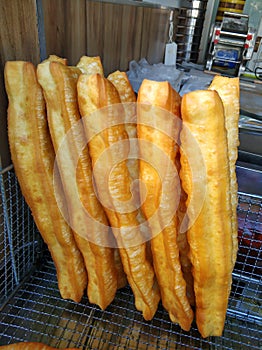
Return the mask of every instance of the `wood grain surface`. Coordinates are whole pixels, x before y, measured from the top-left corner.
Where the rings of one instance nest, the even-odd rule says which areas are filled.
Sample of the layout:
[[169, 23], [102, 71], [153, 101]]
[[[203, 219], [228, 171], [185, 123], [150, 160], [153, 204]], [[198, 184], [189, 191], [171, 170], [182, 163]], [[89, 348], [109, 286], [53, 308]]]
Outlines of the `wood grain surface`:
[[47, 55], [54, 54], [68, 58], [70, 64], [75, 65], [82, 55], [95, 56], [101, 57], [106, 75], [117, 69], [124, 70], [128, 70], [128, 65], [131, 60], [138, 60], [143, 57], [147, 58], [150, 63], [157, 63], [163, 61], [165, 45], [168, 38], [168, 31], [170, 10], [164, 9], [104, 2], [84, 0], [42, 0], [46, 40], [46, 47]]
[[110, 73], [115, 70], [127, 70], [130, 60], [138, 60], [144, 57], [151, 63], [157, 63], [163, 61], [165, 45], [167, 38], [168, 28], [169, 10], [163, 9], [151, 8], [139, 6], [125, 5], [87, 1], [87, 51], [88, 55], [100, 55], [104, 66], [105, 74]]

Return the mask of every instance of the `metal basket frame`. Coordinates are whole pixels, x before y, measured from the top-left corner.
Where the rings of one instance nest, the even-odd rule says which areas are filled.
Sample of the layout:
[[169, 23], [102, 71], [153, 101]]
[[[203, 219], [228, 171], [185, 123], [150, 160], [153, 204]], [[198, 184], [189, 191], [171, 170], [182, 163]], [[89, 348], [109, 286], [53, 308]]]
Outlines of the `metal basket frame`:
[[202, 339], [194, 323], [189, 333], [185, 332], [177, 325], [170, 321], [167, 313], [161, 305], [152, 321], [146, 322], [135, 308], [133, 295], [129, 286], [118, 292], [112, 304], [104, 311], [89, 303], [86, 296], [78, 303], [62, 299], [58, 291], [55, 267], [49, 254], [44, 245], [35, 225], [29, 209], [21, 193], [12, 165], [0, 173], [1, 196], [0, 209], [0, 267], [2, 276], [0, 280], [1, 301], [0, 324], [0, 346], [21, 341], [39, 341], [55, 347], [77, 347], [81, 349], [205, 349], [261, 349], [261, 296], [262, 292], [261, 273], [261, 242], [256, 235], [262, 234], [262, 197], [239, 192], [238, 216], [240, 229], [238, 258], [233, 274], [233, 282], [223, 336]]

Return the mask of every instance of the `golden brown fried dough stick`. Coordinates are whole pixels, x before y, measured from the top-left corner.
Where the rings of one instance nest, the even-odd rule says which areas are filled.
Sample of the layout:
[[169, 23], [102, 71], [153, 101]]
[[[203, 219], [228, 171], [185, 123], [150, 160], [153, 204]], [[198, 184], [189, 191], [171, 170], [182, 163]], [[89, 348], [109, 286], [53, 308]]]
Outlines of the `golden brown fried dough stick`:
[[[125, 129], [128, 135], [129, 140], [131, 140], [130, 150], [132, 147], [132, 155], [134, 158], [127, 159], [127, 164], [130, 175], [133, 182], [139, 179], [138, 154], [137, 131], [136, 125], [137, 121], [136, 114], [136, 96], [125, 72], [115, 71], [109, 75], [107, 79], [114, 85], [119, 94], [120, 100], [125, 110], [124, 116], [125, 118]], [[133, 195], [135, 196], [135, 200], [139, 203], [139, 190], [138, 186], [133, 186]], [[138, 210], [138, 218], [139, 222], [143, 222], [144, 218], [141, 210]]]
[[[223, 330], [232, 278], [232, 241], [230, 183], [230, 177], [227, 144], [227, 135], [225, 127], [223, 104], [217, 92], [209, 90], [199, 90], [183, 95], [181, 108], [183, 125], [180, 137], [183, 151], [181, 157], [181, 169], [180, 174], [183, 187], [188, 196], [186, 204], [189, 218], [188, 241], [190, 245], [190, 257], [193, 267], [194, 287], [196, 302], [196, 320], [199, 331], [203, 337], [214, 336], [220, 336]], [[195, 148], [194, 142], [197, 142], [200, 152], [192, 161], [200, 163], [199, 161], [202, 156], [207, 175], [197, 179], [192, 177], [191, 165], [187, 158], [187, 154], [194, 152]], [[196, 194], [199, 187], [205, 189], [206, 193], [203, 202], [199, 201], [197, 196], [201, 196], [200, 192]], [[190, 206], [191, 201], [202, 206], [199, 215], [194, 215], [198, 208]]]
[[234, 266], [236, 260], [238, 247], [238, 223], [237, 216], [238, 194], [237, 195], [238, 187], [236, 173], [236, 166], [235, 166], [238, 156], [239, 137], [238, 126], [240, 110], [240, 101], [239, 78], [231, 78], [220, 76], [215, 76], [209, 88], [209, 89], [217, 91], [223, 103], [225, 115], [225, 125], [227, 132], [228, 153], [229, 157], [230, 179], [230, 188], [232, 212], [232, 230], [233, 250], [232, 261]]
[[[146, 243], [141, 243], [143, 240], [138, 225], [136, 205], [133, 201], [130, 189], [131, 178], [126, 164], [126, 160], [128, 156], [128, 137], [124, 125], [124, 110], [120, 104], [120, 98], [118, 93], [114, 86], [106, 79], [97, 74], [89, 77], [81, 75], [78, 81], [78, 98], [80, 110], [88, 139], [89, 139], [89, 149], [93, 164], [93, 168], [96, 167], [94, 174], [99, 196], [102, 201], [120, 250], [120, 255], [126, 275], [135, 297], [135, 302], [136, 308], [142, 312], [145, 319], [148, 320], [152, 319], [156, 311], [160, 297], [154, 274], [153, 268], [147, 258], [146, 253]], [[105, 112], [100, 109], [111, 105], [115, 106]], [[105, 149], [107, 153], [107, 157], [101, 162]], [[111, 172], [108, 181], [105, 180], [107, 172]], [[115, 112], [114, 108], [120, 108], [121, 114]], [[113, 122], [118, 122], [118, 125], [112, 125]], [[123, 204], [126, 211], [122, 212]], [[95, 114], [99, 111], [99, 115]]]
[[99, 74], [102, 76], [104, 76], [103, 66], [102, 65], [101, 60], [99, 56], [89, 57], [91, 56], [82, 56], [77, 64], [77, 68], [79, 68], [83, 74], [89, 75], [98, 73]]
[[108, 75], [107, 79], [115, 86], [119, 94], [122, 103], [131, 102], [136, 102], [136, 95], [131, 85], [126, 73], [118, 70]]
[[[16, 343], [7, 345], [0, 346], [0, 350], [54, 350], [58, 348], [51, 347], [42, 343], [36, 342], [18, 342], [20, 343]], [[65, 348], [63, 349], [59, 349], [62, 350], [79, 350], [76, 348]]]
[[[77, 100], [77, 91], [76, 86], [78, 77], [81, 73], [78, 68], [65, 66], [57, 62], [47, 62], [38, 65], [37, 69], [38, 79], [43, 89], [47, 107], [47, 112], [50, 131], [55, 150], [58, 156], [59, 148], [63, 143], [63, 139], [70, 130], [70, 138], [67, 138], [69, 144], [64, 144], [64, 149], [58, 159], [58, 167], [60, 172], [69, 210], [70, 223], [72, 226], [77, 244], [84, 258], [88, 276], [88, 297], [91, 303], [95, 303], [104, 309], [110, 304], [114, 297], [117, 287], [117, 279], [116, 270], [114, 262], [114, 252], [110, 245], [110, 236], [109, 225], [106, 216], [102, 207], [96, 196], [92, 180], [92, 173], [91, 162], [78, 109]], [[85, 210], [89, 213], [90, 218], [86, 215]], [[75, 183], [77, 183], [77, 191], [75, 191]], [[75, 169], [75, 176], [72, 170]]]
[[[81, 254], [77, 247], [71, 230], [60, 213], [57, 203], [57, 195], [63, 204], [64, 194], [61, 186], [57, 188], [56, 196], [53, 181], [53, 170], [55, 155], [49, 133], [45, 111], [45, 103], [41, 88], [37, 81], [35, 68], [31, 63], [19, 61], [5, 63], [5, 84], [9, 101], [8, 114], [8, 135], [12, 159], [18, 180], [23, 194], [31, 210], [37, 226], [50, 251], [56, 267], [59, 289], [62, 297], [80, 302], [87, 284], [87, 277], [83, 259]], [[59, 186], [60, 179], [56, 178], [57, 184]]]
[[[130, 122], [136, 120], [136, 113], [135, 106], [130, 104], [131, 103], [136, 101], [136, 97], [134, 92], [125, 72], [116, 71], [112, 73], [106, 78], [113, 84], [117, 90], [119, 94], [120, 99], [122, 103], [127, 103], [125, 117], [126, 118], [125, 123], [125, 129], [128, 134], [128, 137], [135, 139], [136, 137], [136, 123], [132, 123]], [[129, 171], [133, 181], [137, 179], [138, 170], [137, 161], [133, 159], [128, 159], [127, 164]], [[117, 265], [119, 269], [118, 273], [119, 279], [119, 285], [124, 285], [124, 283], [126, 276], [124, 272], [121, 267], [122, 263], [120, 258], [119, 253], [115, 252], [115, 260]], [[133, 194], [137, 197], [134, 199], [138, 201], [139, 193], [135, 193], [136, 188], [133, 188]], [[132, 145], [136, 144], [134, 141]]]
[[[129, 139], [133, 139], [132, 142], [132, 147], [136, 147], [136, 151], [131, 152], [138, 155], [138, 147], [137, 142], [134, 141], [137, 139], [136, 118], [136, 106], [135, 104], [136, 100], [136, 96], [125, 72], [115, 71], [109, 75], [107, 79], [114, 85], [119, 94], [120, 99], [125, 109], [125, 129], [128, 135]], [[138, 159], [128, 159], [127, 163], [129, 171], [133, 181], [138, 179]]]
[[[94, 74], [99, 74], [104, 77], [103, 67], [99, 56], [89, 57], [91, 56], [82, 56], [80, 60], [77, 65], [77, 68], [79, 68], [83, 74], [87, 75], [88, 76]], [[114, 255], [115, 264], [117, 271], [117, 284], [118, 288], [123, 288], [127, 283], [126, 275], [125, 275], [119, 254], [118, 248], [115, 248]]]
[[[178, 220], [175, 209], [172, 203], [179, 203], [180, 197], [180, 182], [175, 164], [177, 148], [176, 143], [180, 129], [179, 114], [181, 98], [168, 82], [157, 82], [144, 79], [138, 93], [138, 109], [138, 124], [137, 124], [141, 158], [140, 163], [140, 178], [147, 190], [147, 195], [142, 205], [142, 209], [148, 220], [155, 214], [157, 217], [150, 225], [153, 236], [151, 243], [154, 267], [160, 288], [162, 301], [163, 305], [168, 312], [171, 320], [178, 323], [185, 330], [189, 330], [193, 319], [193, 313], [186, 295], [186, 284], [182, 274], [179, 256], [179, 249], [177, 244], [178, 228]], [[160, 154], [154, 151], [155, 146], [161, 150]], [[159, 164], [158, 168], [153, 167], [154, 164]], [[168, 135], [162, 130], [169, 130]], [[161, 198], [165, 198], [160, 205]], [[149, 142], [146, 146], [144, 141]], [[160, 171], [163, 174], [159, 176]], [[168, 157], [169, 163], [166, 162]]]
[[[178, 222], [178, 227], [177, 244], [179, 249], [180, 257], [180, 261], [183, 274], [186, 284], [187, 297], [191, 306], [195, 306], [194, 284], [192, 272], [192, 266], [191, 262], [189, 258], [189, 251], [190, 247], [187, 238], [187, 234], [185, 230], [180, 230], [180, 226], [185, 218], [186, 214], [186, 199], [187, 197], [185, 192], [182, 187], [181, 180], [180, 182], [181, 190], [180, 201], [179, 206], [177, 210]], [[179, 164], [177, 164], [177, 169], [180, 173], [180, 154], [178, 154], [178, 160]]]
[[43, 63], [47, 61], [50, 61], [59, 62], [64, 65], [68, 65], [68, 60], [66, 58], [62, 58], [56, 55], [49, 55], [49, 57], [41, 62]]
[[[139, 223], [143, 223], [143, 233], [148, 235], [150, 234], [150, 230], [148, 226], [145, 222], [145, 218], [142, 211], [140, 207], [139, 181], [139, 163], [138, 159], [139, 155], [137, 135], [137, 128], [136, 103], [136, 96], [134, 91], [130, 83], [126, 73], [118, 70], [110, 74], [107, 79], [114, 85], [118, 92], [121, 101], [125, 110], [124, 117], [125, 115], [125, 129], [128, 135], [129, 140], [131, 140], [130, 148], [131, 156], [127, 161], [127, 165], [131, 178], [133, 186], [132, 187], [132, 193], [136, 202], [138, 207], [138, 211], [137, 218]], [[150, 240], [147, 243], [148, 248], [147, 250], [148, 254], [148, 258], [152, 261], [151, 251], [150, 246]]]

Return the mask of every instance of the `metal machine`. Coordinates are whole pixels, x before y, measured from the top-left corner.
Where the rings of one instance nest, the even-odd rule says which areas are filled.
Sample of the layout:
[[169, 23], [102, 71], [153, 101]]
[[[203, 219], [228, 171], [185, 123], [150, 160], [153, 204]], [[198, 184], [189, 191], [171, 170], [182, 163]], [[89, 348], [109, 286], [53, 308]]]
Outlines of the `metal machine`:
[[240, 76], [245, 70], [247, 62], [251, 59], [255, 44], [256, 33], [254, 28], [249, 27], [249, 16], [247, 15], [228, 12], [224, 12], [222, 22], [217, 22], [213, 28], [211, 40], [209, 47], [206, 69], [210, 71], [221, 71], [231, 76]]

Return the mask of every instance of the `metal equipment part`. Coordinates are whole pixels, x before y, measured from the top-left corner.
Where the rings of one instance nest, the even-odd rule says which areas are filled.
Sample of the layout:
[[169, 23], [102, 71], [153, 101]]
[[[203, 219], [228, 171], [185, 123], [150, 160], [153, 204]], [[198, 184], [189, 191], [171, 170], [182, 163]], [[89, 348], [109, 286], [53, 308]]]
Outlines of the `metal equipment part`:
[[262, 85], [258, 84], [241, 81], [240, 84], [240, 109], [239, 130], [239, 134], [240, 144], [238, 150], [238, 160], [240, 161], [258, 165], [262, 167]]
[[249, 19], [248, 15], [234, 13], [228, 12], [224, 12], [222, 22], [217, 22], [214, 26], [210, 43], [209, 48], [206, 66], [206, 69], [210, 71], [219, 71], [231, 76], [239, 76], [244, 73], [247, 62], [251, 59], [255, 44], [256, 37], [256, 33], [255, 29], [251, 28], [248, 23]]
[[178, 20], [176, 30], [175, 41], [177, 44], [177, 62], [192, 62], [196, 63], [198, 59], [199, 49], [205, 16], [207, 4], [207, 0], [192, 0], [190, 6], [181, 6], [178, 11]]

